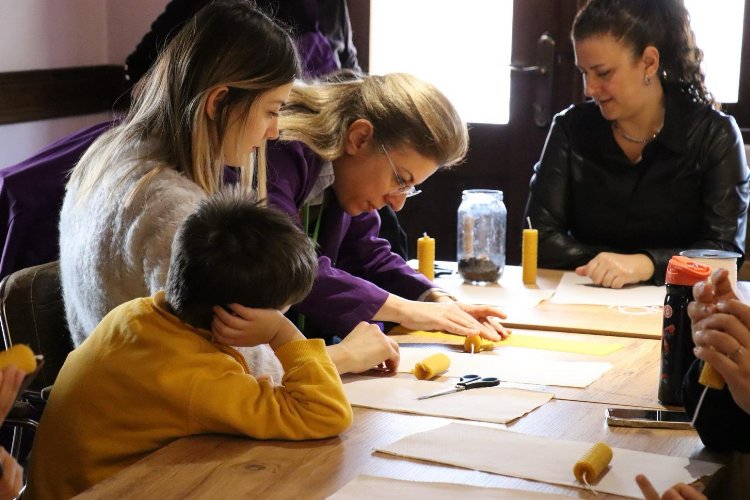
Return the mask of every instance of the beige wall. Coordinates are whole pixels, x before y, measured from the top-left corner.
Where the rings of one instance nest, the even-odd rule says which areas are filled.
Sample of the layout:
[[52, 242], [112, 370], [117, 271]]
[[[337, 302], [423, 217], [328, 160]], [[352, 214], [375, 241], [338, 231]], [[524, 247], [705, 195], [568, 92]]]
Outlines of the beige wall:
[[[0, 72], [19, 71], [110, 64], [123, 64], [126, 57], [135, 47], [169, 0], [0, 0]], [[0, 167], [13, 164], [31, 155], [46, 145], [74, 131], [107, 118], [107, 114], [98, 114], [0, 126]]]

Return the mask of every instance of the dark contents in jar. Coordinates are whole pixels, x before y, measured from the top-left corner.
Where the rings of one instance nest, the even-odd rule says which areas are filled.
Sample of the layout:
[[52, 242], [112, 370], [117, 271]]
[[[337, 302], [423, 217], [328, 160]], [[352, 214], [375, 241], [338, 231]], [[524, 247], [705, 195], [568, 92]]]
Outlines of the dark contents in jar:
[[459, 272], [464, 279], [468, 281], [488, 281], [486, 282], [496, 281], [499, 277], [499, 266], [493, 261], [486, 257], [471, 257], [462, 259], [458, 262], [458, 268]]

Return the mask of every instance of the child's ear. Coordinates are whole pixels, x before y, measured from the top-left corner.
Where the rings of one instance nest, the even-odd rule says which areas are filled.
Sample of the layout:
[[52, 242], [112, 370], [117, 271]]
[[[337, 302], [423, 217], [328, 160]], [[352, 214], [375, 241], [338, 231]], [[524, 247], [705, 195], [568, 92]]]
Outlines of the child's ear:
[[206, 101], [206, 112], [209, 119], [213, 121], [215, 119], [218, 107], [221, 102], [226, 96], [229, 90], [227, 86], [220, 86], [211, 90]]

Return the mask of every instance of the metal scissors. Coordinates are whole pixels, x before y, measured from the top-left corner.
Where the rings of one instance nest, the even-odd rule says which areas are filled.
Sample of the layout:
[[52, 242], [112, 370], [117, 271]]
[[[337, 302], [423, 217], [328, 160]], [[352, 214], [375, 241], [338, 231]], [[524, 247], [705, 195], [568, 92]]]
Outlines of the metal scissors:
[[440, 391], [427, 395], [418, 397], [417, 400], [427, 399], [439, 396], [476, 388], [498, 386], [501, 381], [495, 377], [482, 377], [479, 375], [473, 374], [469, 374], [460, 377], [460, 381], [452, 388]]

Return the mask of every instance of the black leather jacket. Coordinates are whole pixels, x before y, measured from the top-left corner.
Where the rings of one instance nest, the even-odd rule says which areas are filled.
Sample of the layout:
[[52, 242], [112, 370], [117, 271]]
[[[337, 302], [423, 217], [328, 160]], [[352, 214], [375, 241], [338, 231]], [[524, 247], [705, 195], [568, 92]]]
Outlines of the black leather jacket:
[[657, 138], [644, 148], [641, 161], [636, 164], [630, 162], [615, 141], [609, 122], [604, 119], [595, 103], [588, 102], [572, 106], [557, 115], [552, 125], [540, 160], [535, 167], [525, 214], [539, 231], [539, 266], [548, 268], [571, 269], [586, 263], [602, 251], [633, 254], [644, 253], [652, 259], [655, 269], [653, 283], [663, 284], [667, 264], [671, 256], [687, 248], [710, 248], [744, 253], [748, 198], [748, 169], [741, 135], [734, 119], [703, 104], [692, 102], [678, 89], [665, 89], [665, 123]]

